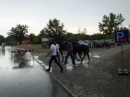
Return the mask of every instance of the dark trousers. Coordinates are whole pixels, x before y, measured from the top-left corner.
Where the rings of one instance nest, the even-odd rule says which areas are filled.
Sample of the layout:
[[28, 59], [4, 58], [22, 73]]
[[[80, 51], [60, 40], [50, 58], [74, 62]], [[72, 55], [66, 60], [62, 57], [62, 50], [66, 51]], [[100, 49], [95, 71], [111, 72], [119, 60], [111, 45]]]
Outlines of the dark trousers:
[[65, 65], [66, 63], [69, 55], [71, 57], [73, 65], [75, 65], [74, 56], [73, 58], [72, 52], [68, 52], [65, 58]]
[[60, 63], [60, 57], [58, 51], [57, 53], [57, 58]]
[[51, 64], [53, 60], [54, 60], [56, 64], [60, 67], [61, 70], [63, 70], [63, 69], [59, 62], [57, 61], [56, 56], [51, 56], [51, 57], [49, 61], [49, 68], [48, 68], [49, 70], [51, 68]]

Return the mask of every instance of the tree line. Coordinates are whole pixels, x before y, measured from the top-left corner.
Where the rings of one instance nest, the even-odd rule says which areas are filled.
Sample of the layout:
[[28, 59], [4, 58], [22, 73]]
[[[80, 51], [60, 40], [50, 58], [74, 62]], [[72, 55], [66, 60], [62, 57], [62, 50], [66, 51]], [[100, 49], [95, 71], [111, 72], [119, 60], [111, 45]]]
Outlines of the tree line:
[[54, 38], [58, 40], [64, 41], [68, 39], [75, 40], [73, 41], [84, 40], [91, 40], [108, 39], [113, 39], [114, 37], [113, 33], [114, 33], [115, 30], [127, 29], [130, 30], [130, 25], [127, 27], [123, 26], [122, 23], [125, 19], [126, 18], [123, 18], [122, 14], [118, 14], [118, 15], [111, 13], [110, 12], [109, 16], [105, 15], [104, 14], [102, 22], [99, 22], [99, 33], [95, 33], [91, 35], [89, 35], [87, 34], [87, 30], [85, 27], [82, 31], [79, 27], [78, 32], [77, 34], [70, 33], [72, 32], [67, 32], [64, 28], [64, 24], [59, 21], [58, 19], [54, 18], [55, 19], [50, 19], [47, 25], [42, 29], [41, 30], [38, 35], [36, 35], [33, 33], [28, 34], [28, 26], [26, 25], [17, 24], [16, 27], [12, 27], [10, 31], [6, 33], [9, 35], [5, 38], [4, 36], [0, 35], [0, 45], [3, 42], [20, 42], [21, 44], [22, 40], [29, 40], [35, 44], [41, 44], [41, 39], [44, 38]]

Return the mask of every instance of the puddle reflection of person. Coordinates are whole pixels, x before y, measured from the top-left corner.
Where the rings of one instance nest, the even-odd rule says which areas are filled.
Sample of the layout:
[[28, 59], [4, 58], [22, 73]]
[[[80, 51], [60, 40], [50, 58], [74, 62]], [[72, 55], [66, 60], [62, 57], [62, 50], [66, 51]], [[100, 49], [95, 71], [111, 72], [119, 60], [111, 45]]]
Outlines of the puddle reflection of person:
[[51, 44], [50, 48], [50, 52], [46, 55], [46, 57], [51, 54], [51, 57], [49, 61], [49, 68], [45, 71], [50, 71], [51, 66], [53, 59], [58, 66], [59, 66], [61, 70], [59, 71], [62, 72], [64, 70], [60, 64], [57, 60], [56, 56], [57, 58], [56, 54], [57, 56], [56, 51], [56, 46], [54, 44], [55, 41], [52, 41]]
[[5, 49], [2, 49], [2, 54], [6, 55], [5, 54]]
[[2, 51], [5, 47], [5, 43], [3, 43], [2, 46]]

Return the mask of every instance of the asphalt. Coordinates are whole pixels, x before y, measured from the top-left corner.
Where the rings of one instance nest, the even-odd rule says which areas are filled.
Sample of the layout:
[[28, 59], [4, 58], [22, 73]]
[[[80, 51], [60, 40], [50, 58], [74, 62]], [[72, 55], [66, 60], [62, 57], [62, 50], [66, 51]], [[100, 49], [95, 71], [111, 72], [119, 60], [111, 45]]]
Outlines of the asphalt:
[[[91, 60], [88, 64], [88, 60], [86, 57], [83, 62], [84, 63], [80, 63], [80, 62], [76, 60], [76, 67], [74, 67], [73, 68], [71, 59], [69, 58], [67, 63], [66, 66], [65, 66], [62, 61], [61, 64], [64, 68], [64, 70], [61, 74], [59, 71], [60, 71], [59, 67], [55, 64], [55, 62], [52, 63], [52, 67], [50, 72], [45, 72], [50, 75], [51, 75], [56, 82], [63, 87], [65, 91], [66, 91], [73, 97], [130, 97], [130, 82], [129, 84], [130, 79], [129, 75], [125, 76], [120, 76], [118, 73], [118, 68], [122, 67], [117, 64], [113, 64], [117, 61], [121, 61], [119, 60], [115, 60], [115, 57], [114, 57], [116, 54], [121, 52], [121, 47], [119, 46], [114, 46], [116, 47], [108, 48], [102, 48], [97, 50], [91, 51], [90, 52], [90, 60]], [[43, 66], [43, 71], [45, 71], [48, 67], [48, 62], [50, 58], [51, 57], [46, 58], [46, 53], [40, 53], [40, 54], [34, 51], [34, 58], [38, 63], [42, 68]], [[130, 48], [130, 47], [129, 43], [128, 45], [124, 45], [123, 49], [126, 50], [124, 49]], [[130, 71], [129, 68], [128, 71]]]
[[[118, 68], [121, 67], [117, 64], [113, 64], [117, 61], [114, 57], [116, 54], [121, 52], [121, 47], [119, 46], [114, 46], [116, 47], [108, 48], [103, 48], [96, 50], [90, 52], [90, 63], [88, 63], [88, 59], [86, 57], [82, 64], [80, 62], [76, 60], [76, 67], [74, 67], [72, 66], [72, 62], [70, 58], [69, 57], [68, 62], [66, 66], [63, 65], [63, 62], [61, 62], [61, 64], [64, 68], [64, 72], [63, 73], [59, 73], [60, 69], [59, 68], [55, 63], [54, 61], [52, 64], [52, 68], [50, 74], [56, 78], [57, 82], [63, 86], [65, 90], [73, 96], [84, 97], [130, 97], [130, 85], [129, 80], [130, 82], [130, 77], [128, 76], [120, 76], [118, 73]], [[35, 53], [35, 55], [40, 64], [43, 65], [44, 63], [44, 68], [47, 69], [48, 67], [48, 62], [50, 58], [51, 57], [46, 58], [46, 53], [43, 53], [39, 54]], [[123, 49], [126, 50], [124, 49], [130, 48], [130, 47], [129, 43], [128, 45], [124, 45]], [[67, 90], [66, 88], [67, 86]]]
[[[63, 82], [60, 81], [52, 72], [52, 69], [51, 69], [51, 72], [48, 72], [53, 78], [71, 97], [79, 97], [73, 93], [71, 89], [68, 88]], [[48, 67], [44, 62], [42, 62], [40, 60], [39, 61], [37, 56], [39, 56], [39, 54], [37, 54], [35, 52], [36, 56], [34, 58], [44, 68], [45, 71]], [[46, 54], [43, 54], [44, 58]], [[65, 70], [65, 67], [64, 70]], [[40, 54], [41, 55], [41, 54]], [[64, 71], [63, 72], [64, 72]], [[59, 72], [60, 73], [60, 72]], [[62, 74], [62, 73], [61, 74]]]
[[51, 75], [51, 74], [45, 71], [43, 67], [39, 65], [39, 63], [34, 60], [33, 54], [30, 54], [30, 52], [25, 52], [27, 53], [23, 56], [21, 56], [15, 52], [16, 53], [10, 51], [12, 51], [10, 47], [5, 47], [5, 49], [4, 50], [0, 49], [0, 86], [0, 97], [68, 97], [72, 96], [69, 94], [57, 83], [59, 81], [54, 77], [49, 75]]

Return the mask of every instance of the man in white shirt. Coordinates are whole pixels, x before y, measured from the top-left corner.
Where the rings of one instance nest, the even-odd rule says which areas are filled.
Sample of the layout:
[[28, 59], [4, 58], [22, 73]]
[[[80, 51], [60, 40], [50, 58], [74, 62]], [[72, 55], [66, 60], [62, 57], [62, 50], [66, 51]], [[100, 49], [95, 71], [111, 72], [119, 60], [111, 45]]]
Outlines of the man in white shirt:
[[61, 71], [59, 72], [62, 72], [64, 70], [58, 61], [57, 62], [56, 55], [57, 55], [56, 52], [56, 46], [54, 44], [55, 41], [53, 41], [50, 47], [50, 51], [46, 56], [46, 57], [51, 54], [51, 57], [49, 61], [49, 68], [45, 71], [50, 71], [52, 61], [54, 60], [56, 64], [60, 67]]
[[60, 59], [59, 48], [60, 48], [59, 44], [55, 41], [54, 43], [56, 47], [56, 51], [58, 60], [60, 63]]

